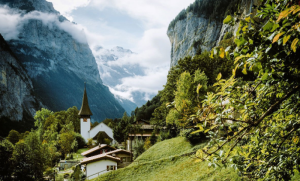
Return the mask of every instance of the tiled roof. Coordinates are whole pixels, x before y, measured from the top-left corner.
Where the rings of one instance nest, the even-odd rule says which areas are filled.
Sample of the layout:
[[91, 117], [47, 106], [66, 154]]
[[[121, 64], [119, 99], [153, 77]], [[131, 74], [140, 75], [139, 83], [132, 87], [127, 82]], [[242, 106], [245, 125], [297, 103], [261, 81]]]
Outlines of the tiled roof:
[[112, 155], [109, 155], [106, 153], [102, 154], [100, 154], [95, 156], [84, 158], [81, 162], [81, 164], [83, 164], [91, 162], [98, 160], [105, 159], [109, 159], [117, 161], [120, 161], [120, 158], [111, 156]]
[[123, 152], [131, 154], [131, 152], [123, 149], [119, 149], [105, 153], [109, 155], [120, 152]]
[[110, 146], [105, 144], [100, 144], [102, 145], [99, 145], [91, 149], [81, 153], [82, 156], [85, 156], [89, 154], [94, 152], [95, 151], [99, 150], [106, 147], [111, 147], [109, 148], [116, 149]]

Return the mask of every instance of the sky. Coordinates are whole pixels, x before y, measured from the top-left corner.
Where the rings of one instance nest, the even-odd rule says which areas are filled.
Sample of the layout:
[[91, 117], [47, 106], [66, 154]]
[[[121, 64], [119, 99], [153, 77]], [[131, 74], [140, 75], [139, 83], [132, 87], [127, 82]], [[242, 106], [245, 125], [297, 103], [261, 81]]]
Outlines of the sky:
[[[9, 23], [0, 23], [0, 27], [6, 39], [9, 39], [17, 36], [19, 28], [24, 22], [31, 18], [40, 19], [46, 24], [54, 23], [71, 34], [75, 38], [79, 41], [87, 41], [92, 51], [99, 45], [106, 49], [110, 49], [116, 46], [120, 46], [126, 49], [130, 49], [137, 54], [118, 61], [115, 63], [131, 65], [138, 64], [145, 72], [145, 76], [139, 76], [127, 77], [122, 80], [122, 84], [111, 89], [111, 91], [130, 100], [131, 90], [143, 92], [154, 95], [159, 91], [163, 89], [163, 85], [166, 83], [168, 71], [170, 68], [170, 57], [171, 45], [167, 35], [167, 29], [169, 24], [177, 15], [181, 10], [189, 6], [195, 0], [46, 0], [53, 3], [55, 9], [72, 22], [76, 22], [76, 26], [69, 22], [62, 23], [55, 20], [55, 17], [46, 14], [33, 12], [24, 17], [19, 14], [6, 8], [0, 8], [0, 22], [7, 22]], [[83, 30], [86, 37], [81, 37]], [[145, 99], [150, 98], [146, 96]], [[12, 31], [15, 26], [16, 28]]]
[[181, 10], [189, 6], [195, 0], [104, 0], [47, 0], [53, 3], [55, 9], [71, 21], [75, 22], [79, 25], [84, 27], [88, 42], [92, 50], [97, 46], [101, 46], [108, 49], [118, 46], [131, 50], [136, 53], [135, 55], [119, 61], [116, 63], [138, 64], [144, 69], [145, 75], [141, 76], [125, 77], [119, 86], [114, 87], [110, 87], [111, 91], [126, 99], [132, 100], [132, 91], [138, 91], [147, 93], [145, 99], [149, 99], [149, 95], [155, 95], [162, 89], [167, 80], [167, 75], [170, 68], [170, 57], [171, 45], [167, 35], [167, 29], [169, 24], [177, 15]]

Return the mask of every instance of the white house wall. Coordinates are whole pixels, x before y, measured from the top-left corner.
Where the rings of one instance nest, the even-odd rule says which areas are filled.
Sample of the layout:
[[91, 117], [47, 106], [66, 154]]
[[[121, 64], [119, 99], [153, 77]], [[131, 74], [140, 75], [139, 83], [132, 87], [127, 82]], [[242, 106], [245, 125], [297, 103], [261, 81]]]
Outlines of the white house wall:
[[[98, 160], [100, 161], [91, 162], [93, 163], [88, 163], [86, 167], [86, 171], [88, 179], [89, 180], [93, 178], [99, 177], [97, 176], [108, 172], [110, 171], [107, 171], [107, 165], [114, 165], [116, 168], [117, 170], [117, 162], [110, 160]], [[95, 173], [97, 173], [100, 172], [102, 173], [97, 174]], [[94, 175], [92, 174], [96, 174], [96, 175]], [[101, 172], [102, 170], [103, 172]], [[92, 175], [94, 176], [91, 176]], [[89, 177], [90, 176], [92, 177]]]
[[[113, 130], [105, 124], [103, 123], [101, 123], [99, 124], [95, 127], [89, 131], [89, 134], [90, 138], [96, 137], [95, 136], [99, 133], [97, 132], [102, 131], [106, 132], [106, 133], [109, 137], [113, 139]], [[115, 142], [115, 140], [112, 141]]]

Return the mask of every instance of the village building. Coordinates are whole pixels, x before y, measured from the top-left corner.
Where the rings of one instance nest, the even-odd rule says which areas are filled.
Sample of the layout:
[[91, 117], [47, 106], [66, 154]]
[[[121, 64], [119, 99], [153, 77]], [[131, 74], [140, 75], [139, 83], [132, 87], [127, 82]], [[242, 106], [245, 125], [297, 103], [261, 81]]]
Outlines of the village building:
[[113, 170], [117, 170], [119, 168], [123, 168], [129, 165], [132, 161], [132, 156], [131, 152], [121, 149], [117, 149], [108, 145], [104, 144], [102, 144], [80, 154], [86, 157], [81, 161], [81, 165], [85, 165], [85, 169], [86, 175], [88, 180], [91, 179], [95, 178], [102, 174]]
[[[132, 156], [131, 152], [121, 149], [117, 149], [109, 145], [105, 144], [99, 144], [99, 145], [80, 154], [85, 157], [80, 163], [85, 169], [85, 173], [88, 180], [97, 177], [101, 174], [105, 173], [112, 170], [117, 170], [118, 168], [122, 168], [128, 166], [132, 161]], [[116, 142], [113, 138], [113, 133], [112, 129], [103, 123], [98, 124], [97, 126], [91, 129], [91, 119], [92, 113], [89, 107], [87, 95], [85, 86], [82, 102], [82, 106], [79, 112], [80, 120], [80, 129], [82, 137], [87, 141], [91, 139], [95, 140], [100, 133], [103, 137], [110, 139], [114, 143]], [[61, 163], [62, 166], [65, 163]]]
[[[154, 125], [152, 125], [147, 121], [142, 119], [137, 121], [132, 125], [133, 127], [130, 131], [128, 135], [127, 144], [126, 150], [131, 150], [132, 148], [132, 141], [135, 139], [141, 139], [146, 140], [146, 138], [151, 137], [152, 133], [154, 130]], [[158, 136], [158, 134], [155, 135]]]
[[82, 105], [80, 111], [79, 110], [80, 122], [80, 132], [82, 136], [85, 140], [87, 143], [88, 139], [91, 139], [96, 140], [99, 133], [104, 132], [106, 136], [107, 137], [113, 142], [111, 143], [115, 143], [115, 141], [113, 138], [113, 130], [105, 124], [103, 123], [98, 124], [97, 126], [91, 129], [91, 119], [92, 113], [89, 107], [87, 94], [86, 91], [86, 87], [85, 87], [82, 101]]

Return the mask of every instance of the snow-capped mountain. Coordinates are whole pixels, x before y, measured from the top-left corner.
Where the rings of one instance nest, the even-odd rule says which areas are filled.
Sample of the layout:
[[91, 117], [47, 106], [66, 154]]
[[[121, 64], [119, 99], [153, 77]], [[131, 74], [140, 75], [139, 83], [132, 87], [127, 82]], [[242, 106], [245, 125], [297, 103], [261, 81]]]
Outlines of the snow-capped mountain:
[[98, 67], [103, 83], [109, 87], [112, 93], [114, 93], [116, 98], [123, 107], [129, 113], [134, 110], [137, 106], [141, 106], [146, 103], [145, 97], [145, 93], [135, 90], [130, 90], [130, 88], [123, 85], [123, 81], [125, 78], [139, 76], [145, 76], [144, 68], [137, 64], [130, 62], [130, 57], [137, 54], [130, 50], [117, 46], [111, 49], [106, 49], [101, 46], [97, 46], [93, 51], [94, 56], [95, 56]]

